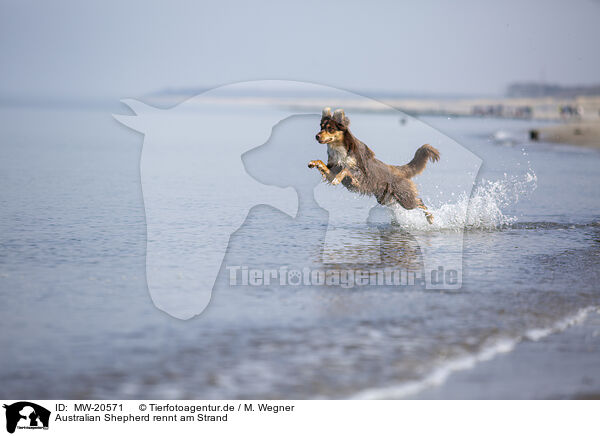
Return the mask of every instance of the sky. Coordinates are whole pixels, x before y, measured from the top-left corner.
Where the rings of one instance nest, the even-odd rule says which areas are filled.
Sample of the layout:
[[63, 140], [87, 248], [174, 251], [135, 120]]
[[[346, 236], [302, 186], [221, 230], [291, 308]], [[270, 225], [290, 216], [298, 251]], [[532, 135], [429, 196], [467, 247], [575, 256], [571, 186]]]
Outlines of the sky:
[[307, 81], [355, 91], [417, 94], [498, 95], [513, 81], [541, 81], [564, 84], [590, 84], [600, 82], [600, 58], [597, 45], [600, 40], [600, 0], [547, 1], [383, 1], [357, 2], [346, 0], [275, 2], [256, 0], [251, 2], [233, 1], [106, 1], [87, 2], [60, 0], [46, 1], [0, 0], [0, 54], [2, 58], [0, 98], [85, 99], [138, 98], [164, 88], [210, 88], [238, 81], [272, 79]]

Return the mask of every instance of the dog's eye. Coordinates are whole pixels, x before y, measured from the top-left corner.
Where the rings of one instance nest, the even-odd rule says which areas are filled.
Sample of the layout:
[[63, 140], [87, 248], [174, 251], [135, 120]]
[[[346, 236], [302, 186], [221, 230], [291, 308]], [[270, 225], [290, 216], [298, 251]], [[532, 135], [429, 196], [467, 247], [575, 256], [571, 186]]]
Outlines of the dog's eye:
[[332, 127], [328, 127], [327, 129], [328, 133], [334, 133], [334, 129]]

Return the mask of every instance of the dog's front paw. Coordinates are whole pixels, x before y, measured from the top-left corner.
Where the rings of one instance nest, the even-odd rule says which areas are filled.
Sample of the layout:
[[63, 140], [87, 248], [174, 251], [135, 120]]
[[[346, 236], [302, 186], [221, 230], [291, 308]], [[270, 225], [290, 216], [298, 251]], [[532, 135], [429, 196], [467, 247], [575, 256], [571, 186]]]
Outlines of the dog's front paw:
[[316, 168], [323, 174], [328, 173], [329, 171], [326, 165], [320, 160], [313, 160], [308, 163], [308, 167], [311, 168]]
[[340, 184], [341, 180], [336, 177], [337, 178], [332, 179], [331, 182], [332, 185], [336, 185]]

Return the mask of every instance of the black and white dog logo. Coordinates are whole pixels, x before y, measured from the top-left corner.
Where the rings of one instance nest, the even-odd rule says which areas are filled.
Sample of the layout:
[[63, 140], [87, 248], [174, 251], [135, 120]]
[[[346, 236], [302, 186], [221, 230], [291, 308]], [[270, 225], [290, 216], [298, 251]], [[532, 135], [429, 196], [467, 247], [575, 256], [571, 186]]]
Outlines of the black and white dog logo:
[[6, 409], [6, 428], [9, 433], [14, 433], [15, 429], [48, 429], [50, 416], [51, 412], [43, 407], [31, 402], [22, 401], [7, 405], [2, 406]]

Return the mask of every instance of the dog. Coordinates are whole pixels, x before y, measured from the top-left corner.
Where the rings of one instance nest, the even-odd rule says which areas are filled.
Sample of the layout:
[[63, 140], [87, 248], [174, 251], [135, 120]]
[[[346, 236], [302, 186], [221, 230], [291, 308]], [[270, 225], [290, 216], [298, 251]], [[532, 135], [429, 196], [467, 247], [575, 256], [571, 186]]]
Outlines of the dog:
[[389, 165], [376, 158], [374, 153], [369, 147], [354, 136], [349, 129], [350, 122], [342, 109], [338, 109], [332, 114], [330, 108], [324, 108], [322, 114], [319, 133], [315, 137], [320, 144], [327, 144], [328, 161], [326, 166], [321, 160], [313, 160], [308, 163], [308, 168], [318, 168], [325, 180], [334, 185], [343, 184], [348, 190], [365, 195], [374, 195], [378, 203], [385, 206], [397, 204], [408, 210], [416, 208], [422, 209], [428, 222], [433, 224], [433, 216], [418, 196], [417, 188], [414, 182], [410, 179], [423, 172], [428, 161], [437, 162], [440, 158], [439, 151], [427, 143], [416, 150], [413, 160], [402, 166]]

